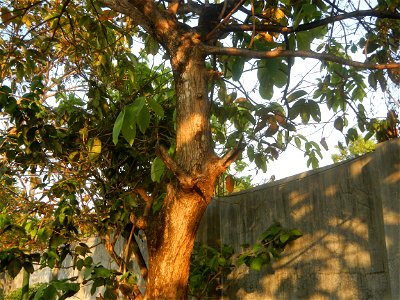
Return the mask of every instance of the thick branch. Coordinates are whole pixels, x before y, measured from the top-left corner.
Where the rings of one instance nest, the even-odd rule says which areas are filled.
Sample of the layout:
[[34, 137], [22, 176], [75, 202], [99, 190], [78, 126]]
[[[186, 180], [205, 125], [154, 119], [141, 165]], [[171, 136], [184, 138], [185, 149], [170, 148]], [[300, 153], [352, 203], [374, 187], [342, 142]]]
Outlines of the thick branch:
[[[147, 32], [157, 39], [160, 43], [166, 46], [171, 39], [177, 38], [178, 30], [178, 23], [173, 13], [178, 6], [173, 5], [170, 11], [165, 10], [156, 5], [156, 3], [152, 0], [101, 0], [102, 4], [116, 11], [131, 17], [136, 24], [144, 28], [146, 32]], [[170, 50], [170, 47], [166, 48]]]
[[176, 163], [168, 153], [167, 149], [161, 145], [155, 150], [157, 151], [157, 155], [161, 158], [165, 165], [177, 178], [183, 189], [190, 189], [194, 187], [196, 183], [196, 181], [190, 176], [177, 164]]
[[180, 0], [174, 0], [170, 2], [168, 6], [168, 12], [172, 14], [176, 14], [179, 8], [180, 4]]
[[245, 49], [233, 48], [227, 48], [212, 46], [204, 46], [205, 53], [211, 54], [222, 55], [239, 56], [251, 58], [265, 59], [269, 59], [287, 57], [293, 57], [310, 58], [317, 59], [323, 61], [327, 61], [362, 69], [375, 69], [379, 70], [388, 69], [395, 69], [400, 68], [400, 63], [395, 63], [379, 64], [368, 62], [360, 62], [349, 59], [342, 58], [329, 53], [319, 53], [312, 51], [296, 51], [282, 50], [262, 51]]
[[[144, 258], [136, 239], [134, 236], [136, 219], [133, 213], [130, 217], [130, 219], [132, 226], [130, 234], [128, 239], [126, 245], [124, 256], [125, 260], [125, 264], [124, 266], [126, 267], [129, 262], [132, 252], [133, 252], [135, 258], [140, 270], [142, 276], [146, 281], [148, 273], [148, 269]], [[124, 272], [128, 271], [125, 269]]]
[[243, 143], [243, 139], [240, 139], [240, 140], [236, 146], [236, 147], [227, 152], [220, 160], [221, 167], [225, 170], [229, 167], [229, 165], [233, 163], [239, 156], [243, 151], [245, 147], [245, 144]]
[[134, 20], [135, 24], [142, 26], [145, 30], [146, 31], [150, 33], [153, 33], [152, 26], [151, 22], [147, 19], [143, 12], [138, 9], [134, 4], [129, 1], [125, 0], [101, 0], [101, 3], [106, 6], [113, 10], [123, 14], [130, 17]]
[[121, 270], [123, 267], [125, 262], [124, 261], [115, 251], [114, 248], [116, 241], [115, 237], [111, 242], [110, 237], [110, 236], [111, 235], [107, 234], [101, 239], [104, 241], [104, 245], [106, 250], [108, 253], [114, 260]]
[[147, 195], [146, 191], [141, 187], [135, 189], [135, 192], [140, 195], [145, 202], [145, 206], [143, 214], [140, 218], [133, 223], [136, 227], [140, 229], [144, 229], [147, 227], [147, 223], [148, 217], [150, 214], [154, 200], [156, 194], [158, 190], [157, 185], [151, 196]]
[[[395, 13], [386, 11], [366, 10], [361, 10], [328, 17], [323, 19], [300, 25], [296, 27], [288, 26], [283, 26], [268, 24], [257, 24], [255, 31], [263, 31], [283, 33], [291, 33], [305, 31], [309, 30], [347, 19], [353, 18], [368, 17], [372, 17], [394, 19], [400, 19], [400, 14]], [[226, 32], [249, 31], [253, 31], [253, 24], [232, 24], [219, 30]]]

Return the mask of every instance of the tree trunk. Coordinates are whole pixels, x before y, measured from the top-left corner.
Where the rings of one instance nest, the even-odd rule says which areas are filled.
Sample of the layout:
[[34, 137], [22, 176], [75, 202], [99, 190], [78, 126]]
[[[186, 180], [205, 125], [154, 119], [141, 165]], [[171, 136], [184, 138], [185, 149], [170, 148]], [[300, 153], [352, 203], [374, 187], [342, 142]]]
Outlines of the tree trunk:
[[149, 271], [145, 299], [187, 299], [187, 289], [191, 255], [199, 224], [205, 210], [213, 194], [214, 184], [222, 170], [213, 166], [218, 159], [212, 150], [211, 135], [209, 121], [210, 105], [207, 94], [207, 72], [204, 61], [204, 57], [193, 47], [190, 54], [186, 52], [186, 56], [182, 58], [172, 57], [172, 63], [176, 86], [177, 108], [176, 129], [177, 133], [175, 159], [168, 162], [163, 159], [169, 169], [175, 174], [175, 178], [168, 184], [163, 206], [159, 214], [150, 218], [147, 232], [149, 255]]
[[151, 229], [148, 242], [149, 247], [149, 271], [145, 299], [187, 299], [187, 288], [189, 273], [190, 259], [199, 223], [206, 207], [204, 200], [194, 192], [190, 193], [182, 191], [170, 184], [164, 204], [164, 210], [153, 223], [150, 223]]

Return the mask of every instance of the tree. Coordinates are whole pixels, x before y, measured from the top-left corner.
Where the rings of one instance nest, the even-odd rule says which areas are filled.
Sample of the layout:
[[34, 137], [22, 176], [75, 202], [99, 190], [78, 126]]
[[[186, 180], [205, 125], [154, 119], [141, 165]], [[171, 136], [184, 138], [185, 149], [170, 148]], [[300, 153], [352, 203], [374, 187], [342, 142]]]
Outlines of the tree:
[[345, 160], [357, 157], [373, 151], [375, 150], [376, 144], [373, 140], [366, 140], [361, 136], [360, 136], [355, 140], [350, 142], [347, 148], [340, 144], [337, 147], [340, 153], [332, 154], [332, 160], [336, 163]]
[[[290, 142], [304, 148], [310, 165], [317, 166], [320, 145], [295, 132], [299, 123], [321, 122], [321, 105], [333, 111], [335, 127], [342, 131], [347, 124], [347, 109], [355, 110], [360, 131], [368, 130], [369, 119], [361, 102], [370, 90], [380, 89], [388, 93], [399, 84], [399, 4], [397, 0], [365, 1], [359, 6], [352, 2], [338, 3], [327, 0], [244, 1], [228, 0], [218, 3], [170, 0], [10, 1], [4, 0], [1, 5], [0, 76], [1, 80], [0, 107], [6, 117], [0, 144], [4, 174], [12, 178], [32, 174], [41, 180], [32, 188], [39, 194], [29, 202], [35, 208], [30, 214], [39, 220], [37, 229], [42, 229], [42, 241], [49, 235], [48, 250], [42, 256], [42, 263], [54, 268], [67, 253], [77, 256], [81, 269], [87, 250], [84, 244], [74, 248], [72, 241], [91, 234], [99, 234], [122, 271], [127, 271], [127, 260], [134, 252], [146, 283], [145, 299], [186, 299], [191, 254], [200, 220], [213, 194], [216, 181], [237, 159], [243, 158], [245, 146], [248, 159], [265, 172], [267, 160], [277, 158]], [[311, 91], [303, 88], [301, 83], [293, 83], [292, 68], [301, 58], [320, 60], [320, 75]], [[252, 70], [257, 73], [259, 94], [265, 101], [255, 101], [240, 81], [244, 73]], [[98, 269], [90, 269], [95, 285], [106, 284], [108, 296], [117, 297], [113, 289], [118, 285], [109, 272], [100, 284]], [[133, 236], [145, 232], [149, 256], [148, 269]], [[121, 258], [113, 249], [118, 236], [124, 236], [128, 241], [125, 255]], [[131, 298], [142, 296], [133, 280], [125, 285]], [[283, 96], [277, 101], [272, 101], [280, 87]], [[350, 140], [355, 137], [351, 130], [346, 134]]]

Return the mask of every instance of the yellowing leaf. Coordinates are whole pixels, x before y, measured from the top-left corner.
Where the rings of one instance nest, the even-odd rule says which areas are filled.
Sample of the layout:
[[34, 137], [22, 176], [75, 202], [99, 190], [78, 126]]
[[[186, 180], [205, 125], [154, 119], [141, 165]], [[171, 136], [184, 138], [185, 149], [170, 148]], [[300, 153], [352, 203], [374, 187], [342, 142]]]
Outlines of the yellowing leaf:
[[88, 144], [88, 155], [90, 160], [92, 161], [98, 158], [101, 152], [102, 146], [101, 140], [98, 138], [97, 137], [89, 139]]
[[12, 20], [13, 16], [9, 10], [6, 7], [2, 7], [1, 10], [1, 18], [2, 22], [6, 25]]
[[107, 62], [107, 59], [105, 55], [100, 54], [98, 57], [99, 61], [101, 65], [106, 66]]
[[284, 18], [285, 17], [285, 13], [281, 9], [274, 7], [270, 7], [265, 10], [264, 10], [262, 14], [267, 18], [271, 19], [272, 20], [278, 21]]
[[29, 29], [31, 26], [31, 21], [28, 14], [24, 14], [24, 16], [22, 17], [22, 21]]
[[233, 175], [228, 175], [225, 180], [225, 186], [228, 193], [232, 193], [234, 190], [234, 180], [232, 176]]
[[278, 8], [276, 8], [275, 11], [275, 18], [276, 20], [280, 20], [284, 18], [285, 17], [285, 13], [283, 12], [284, 11]]
[[100, 16], [99, 14], [99, 19], [100, 21], [111, 20], [116, 16], [117, 16], [117, 13], [115, 11], [111, 10], [104, 10], [101, 14]]
[[264, 32], [262, 32], [258, 34], [258, 37], [261, 39], [265, 40], [267, 42], [273, 42], [274, 40], [271, 34]]

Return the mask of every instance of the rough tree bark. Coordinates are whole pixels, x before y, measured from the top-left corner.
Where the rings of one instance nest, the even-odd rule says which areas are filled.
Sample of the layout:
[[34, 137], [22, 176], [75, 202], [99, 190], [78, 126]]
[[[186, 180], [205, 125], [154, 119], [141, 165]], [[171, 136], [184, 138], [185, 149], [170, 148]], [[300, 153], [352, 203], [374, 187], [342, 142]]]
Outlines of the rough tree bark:
[[161, 151], [161, 156], [168, 167], [177, 177], [168, 185], [167, 193], [161, 213], [155, 218], [150, 220], [148, 233], [149, 253], [149, 273], [146, 291], [146, 299], [186, 299], [191, 254], [200, 220], [212, 196], [216, 178], [225, 170], [219, 159], [214, 153], [212, 147], [209, 121], [210, 105], [207, 94], [207, 73], [202, 52], [190, 40], [182, 44], [189, 49], [180, 49], [185, 55], [178, 58], [174, 56], [171, 60], [173, 64], [177, 102], [177, 120], [176, 153], [174, 161], [168, 157], [165, 151]]
[[162, 45], [169, 55], [174, 76], [176, 99], [176, 149], [174, 158], [170, 157], [167, 152], [162, 146], [158, 149], [158, 153], [167, 167], [175, 176], [167, 187], [167, 192], [162, 208], [157, 215], [149, 216], [146, 231], [149, 255], [149, 270], [146, 285], [145, 299], [187, 299], [187, 290], [190, 262], [190, 258], [201, 218], [213, 194], [215, 181], [237, 157], [241, 151], [241, 145], [230, 151], [220, 158], [213, 152], [210, 127], [210, 102], [208, 98], [208, 74], [205, 64], [205, 50], [200, 34], [188, 27], [178, 23], [173, 11], [160, 10], [152, 1], [140, 0], [108, 0], [103, 2], [111, 8], [115, 10], [130, 16]]

